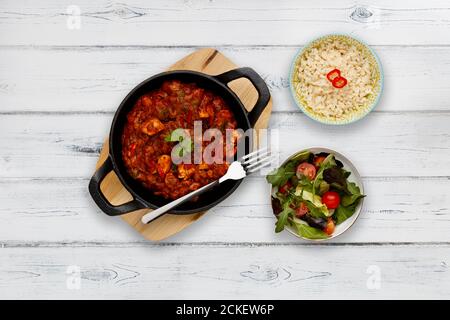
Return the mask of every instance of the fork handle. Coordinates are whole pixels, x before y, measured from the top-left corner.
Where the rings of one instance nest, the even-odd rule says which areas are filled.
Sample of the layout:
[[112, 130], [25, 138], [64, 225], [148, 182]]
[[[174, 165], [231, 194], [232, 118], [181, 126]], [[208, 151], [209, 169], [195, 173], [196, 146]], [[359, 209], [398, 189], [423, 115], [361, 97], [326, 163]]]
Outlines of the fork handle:
[[210, 183], [198, 189], [179, 198], [165, 205], [146, 214], [140, 219], [143, 224], [147, 224], [152, 221], [164, 214], [168, 211], [190, 199], [193, 197], [198, 195], [221, 183], [221, 179]]

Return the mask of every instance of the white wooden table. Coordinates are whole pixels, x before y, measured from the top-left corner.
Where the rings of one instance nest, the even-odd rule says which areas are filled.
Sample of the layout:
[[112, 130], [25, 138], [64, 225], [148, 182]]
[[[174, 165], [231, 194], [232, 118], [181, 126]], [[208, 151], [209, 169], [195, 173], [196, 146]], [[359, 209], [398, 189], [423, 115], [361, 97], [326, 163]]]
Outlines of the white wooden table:
[[[82, 0], [69, 1], [49, 0], [34, 1], [10, 0], [0, 4], [0, 298], [220, 298], [315, 299], [340, 298], [450, 298], [450, 10], [448, 1], [374, 1], [366, 7], [357, 1], [242, 1], [122, 0], [118, 2]], [[281, 130], [282, 158], [307, 146], [327, 146], [348, 155], [363, 174], [368, 195], [362, 215], [351, 231], [333, 241], [317, 245], [302, 242], [287, 233], [274, 234], [274, 221], [268, 201], [268, 186], [262, 177], [248, 178], [234, 194], [185, 231], [161, 243], [148, 243], [118, 218], [107, 217], [94, 205], [87, 191], [87, 185], [114, 112], [124, 95], [140, 81], [163, 70], [175, 61], [196, 49], [205, 46], [216, 47], [240, 65], [252, 67], [265, 77], [274, 98], [274, 110], [270, 126]], [[385, 71], [385, 91], [380, 105], [363, 121], [344, 127], [321, 126], [305, 117], [292, 103], [288, 90], [288, 69], [295, 52], [311, 38], [333, 32], [349, 33], [367, 41], [379, 55]], [[76, 15], [78, 8], [81, 12], [79, 26]]]

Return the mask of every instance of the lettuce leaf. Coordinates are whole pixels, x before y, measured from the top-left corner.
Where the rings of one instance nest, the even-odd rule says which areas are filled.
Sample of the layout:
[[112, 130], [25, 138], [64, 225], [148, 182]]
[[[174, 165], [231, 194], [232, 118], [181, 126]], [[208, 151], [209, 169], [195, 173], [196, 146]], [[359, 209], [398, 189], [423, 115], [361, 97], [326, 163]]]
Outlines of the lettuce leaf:
[[331, 216], [331, 212], [327, 209], [326, 205], [322, 203], [321, 198], [321, 197], [317, 195], [313, 195], [312, 193], [308, 191], [303, 189], [301, 186], [297, 186], [295, 193], [295, 196], [300, 197], [305, 202], [309, 209], [311, 215], [317, 217], [325, 218]]
[[341, 204], [336, 209], [334, 215], [336, 222], [337, 226], [338, 225], [343, 222], [349, 218], [355, 213], [355, 208], [356, 210], [357, 203], [354, 203], [353, 205], [346, 207]]
[[285, 184], [295, 173], [295, 165], [293, 162], [289, 162], [284, 166], [282, 166], [268, 174], [265, 179], [273, 186], [281, 186]]
[[320, 167], [312, 184], [313, 187], [312, 190], [313, 195], [317, 194], [316, 193], [316, 189], [321, 183], [324, 179], [323, 178], [324, 171], [332, 167], [336, 167], [336, 162], [333, 154], [329, 154], [323, 161], [320, 166]]
[[293, 221], [293, 225], [294, 225], [298, 234], [308, 239], [325, 239], [330, 237], [326, 234], [326, 233], [319, 229], [310, 226], [305, 223], [304, 223]]
[[294, 214], [294, 210], [287, 205], [288, 206], [284, 206], [284, 208], [282, 212], [277, 216], [278, 221], [277, 219], [276, 225], [275, 232], [278, 233], [284, 230], [285, 225], [288, 223], [288, 218], [292, 215]]
[[273, 186], [280, 186], [286, 183], [291, 177], [295, 175], [297, 165], [301, 162], [307, 161], [311, 154], [312, 153], [308, 151], [304, 151], [299, 153], [292, 158], [284, 165], [273, 171], [266, 176], [266, 180]]
[[362, 194], [361, 195], [360, 188], [353, 182], [347, 182], [347, 194], [342, 197], [341, 204], [345, 207], [347, 207], [355, 203], [362, 198], [366, 196]]

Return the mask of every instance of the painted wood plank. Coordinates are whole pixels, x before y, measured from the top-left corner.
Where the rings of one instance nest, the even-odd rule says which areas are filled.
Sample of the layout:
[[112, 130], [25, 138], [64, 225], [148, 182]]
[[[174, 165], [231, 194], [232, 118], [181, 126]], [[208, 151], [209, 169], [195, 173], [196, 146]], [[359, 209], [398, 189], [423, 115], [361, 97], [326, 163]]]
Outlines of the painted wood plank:
[[[255, 299], [325, 299], [400, 298], [445, 299], [450, 297], [449, 245], [433, 246], [381, 246], [377, 247], [355, 246], [334, 247], [326, 246], [202, 246], [182, 245], [180, 246], [107, 247], [0, 248], [0, 298], [15, 299], [37, 298], [80, 299], [116, 298], [127, 299], [232, 299], [240, 298]], [[78, 279], [81, 286], [76, 290]]]
[[[23, 242], [37, 244], [41, 242], [64, 243], [125, 243], [146, 242], [143, 238], [118, 218], [108, 217], [99, 210], [90, 198], [87, 189], [87, 179], [42, 179], [38, 180], [20, 179], [4, 180], [0, 181], [0, 221], [0, 242], [9, 243]], [[348, 232], [332, 241], [334, 243], [415, 243], [450, 242], [450, 199], [447, 195], [450, 184], [450, 178], [365, 178], [364, 183], [367, 196], [361, 216], [353, 227]], [[274, 233], [275, 220], [269, 202], [269, 186], [261, 176], [246, 179], [236, 192], [222, 203], [212, 209], [200, 220], [176, 236], [167, 239], [167, 243], [216, 243], [305, 243], [286, 232], [279, 234]]]
[[[278, 130], [280, 158], [282, 160], [301, 149], [314, 146], [326, 146], [342, 153], [352, 160], [363, 176], [450, 176], [450, 147], [448, 143], [450, 134], [450, 113], [433, 112], [429, 113], [372, 113], [364, 120], [345, 127], [324, 126], [319, 125], [300, 113], [281, 113], [273, 114], [269, 128]], [[0, 120], [0, 177], [10, 177], [88, 177], [92, 175], [101, 145], [108, 133], [112, 114], [44, 114], [30, 114], [1, 115]]]
[[[0, 94], [1, 112], [47, 111], [64, 112], [82, 111], [87, 112], [113, 112], [131, 89], [145, 79], [157, 73], [161, 72], [175, 61], [192, 52], [195, 48], [162, 48], [140, 47], [136, 48], [108, 47], [87, 47], [17, 48], [0, 49]], [[378, 46], [374, 48], [380, 56], [385, 72], [385, 90], [381, 102], [375, 111], [396, 111], [449, 110], [450, 92], [450, 47], [426, 47]], [[300, 112], [290, 96], [288, 79], [290, 64], [298, 48], [294, 47], [223, 47], [217, 48], [239, 65], [252, 67], [264, 77], [274, 98], [274, 111], [285, 111]]]
[[[374, 1], [367, 9], [352, 0], [303, 2], [293, 1], [162, 1], [126, 0], [119, 2], [77, 0], [82, 16], [80, 30], [69, 30], [66, 26], [70, 1], [45, 0], [40, 2], [6, 0], [0, 3], [0, 50], [0, 218], [0, 298], [231, 298], [310, 298], [450, 298], [449, 250], [449, 173], [448, 82], [449, 10], [447, 1]], [[249, 65], [265, 76], [274, 94], [276, 111], [281, 111], [272, 120], [271, 126], [281, 130], [283, 157], [304, 146], [323, 145], [334, 147], [351, 158], [363, 174], [368, 195], [365, 211], [350, 232], [329, 245], [308, 245], [286, 234], [273, 235], [273, 222], [266, 196], [268, 187], [260, 177], [249, 178], [239, 190], [198, 223], [165, 243], [154, 245], [144, 241], [124, 224], [101, 214], [89, 199], [86, 185], [114, 110], [124, 95], [139, 81], [159, 71], [197, 46], [219, 46], [240, 65]], [[387, 90], [377, 112], [362, 122], [346, 128], [324, 127], [314, 124], [299, 113], [289, 99], [286, 83], [289, 62], [296, 49], [311, 38], [328, 32], [348, 32], [374, 45], [385, 66]], [[70, 264], [81, 267], [81, 290], [69, 290], [67, 268]], [[379, 290], [366, 287], [371, 270], [382, 272]]]
[[[329, 1], [301, 2], [293, 0], [280, 2], [255, 0], [243, 2], [238, 0], [224, 1], [188, 1], [178, 0], [170, 1], [160, 0], [149, 2], [142, 0], [124, 0], [120, 2], [79, 0], [75, 3], [68, 0], [63, 1], [51, 0], [37, 2], [8, 0], [0, 4], [0, 34], [14, 34], [14, 36], [1, 37], [0, 45], [99, 45], [175, 45], [264, 44], [268, 45], [281, 44], [295, 45], [304, 43], [317, 35], [333, 32], [346, 32], [363, 38], [372, 44], [449, 44], [449, 38], [445, 36], [449, 29], [448, 19], [450, 14], [446, 0], [395, 2], [384, 0], [372, 1], [370, 6], [361, 5], [351, 0], [341, 1]], [[78, 25], [77, 18], [81, 18]]]

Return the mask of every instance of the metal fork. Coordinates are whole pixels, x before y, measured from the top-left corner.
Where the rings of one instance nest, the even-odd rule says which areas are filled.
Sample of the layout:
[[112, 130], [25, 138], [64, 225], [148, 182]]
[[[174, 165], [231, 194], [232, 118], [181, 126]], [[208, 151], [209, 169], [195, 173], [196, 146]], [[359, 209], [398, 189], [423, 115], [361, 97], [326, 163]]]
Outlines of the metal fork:
[[141, 223], [147, 224], [175, 207], [221, 183], [228, 180], [238, 180], [242, 179], [248, 175], [261, 169], [271, 164], [274, 159], [275, 161], [275, 156], [271, 155], [271, 151], [266, 147], [248, 154], [240, 159], [231, 163], [225, 175], [219, 179], [208, 184], [171, 202], [144, 215], [141, 219]]

